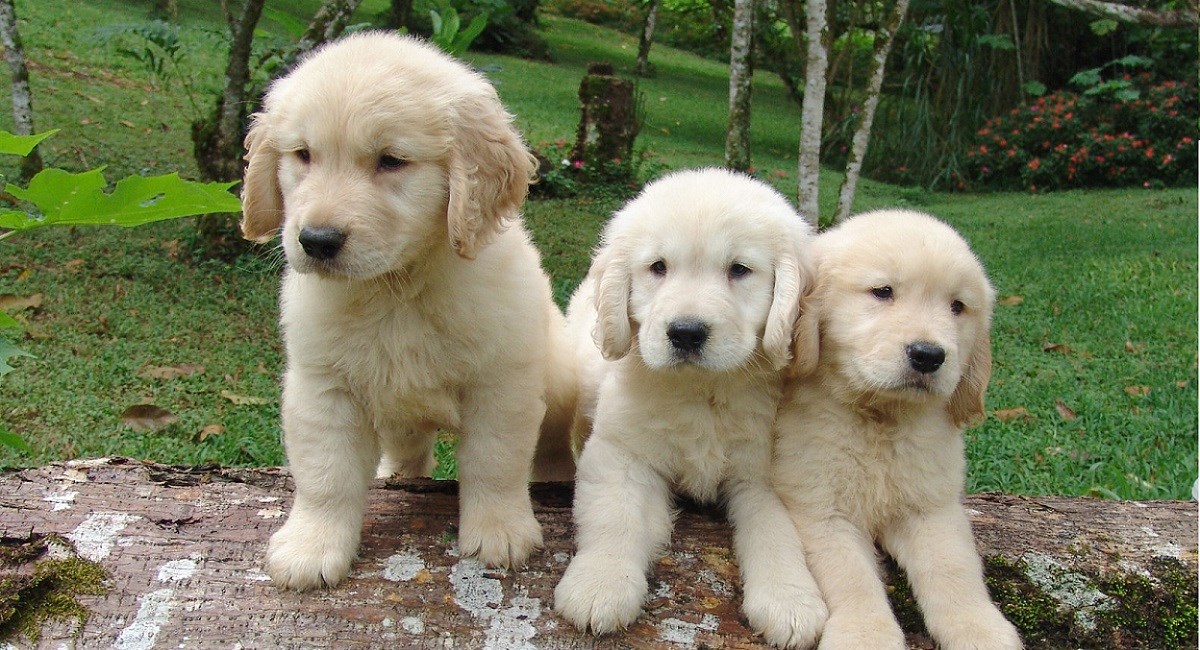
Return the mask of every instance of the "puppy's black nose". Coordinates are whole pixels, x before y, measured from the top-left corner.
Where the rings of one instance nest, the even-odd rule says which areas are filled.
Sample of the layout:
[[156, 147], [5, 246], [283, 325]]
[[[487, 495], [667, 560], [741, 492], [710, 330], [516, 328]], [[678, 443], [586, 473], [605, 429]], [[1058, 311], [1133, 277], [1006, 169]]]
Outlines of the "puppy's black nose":
[[298, 239], [305, 253], [316, 260], [327, 260], [336, 256], [343, 246], [347, 235], [341, 230], [329, 227], [311, 228], [306, 227], [301, 230]]
[[906, 351], [911, 367], [922, 374], [929, 374], [938, 370], [945, 360], [945, 350], [939, 346], [925, 341], [917, 341], [907, 346]]
[[709, 325], [699, 320], [689, 319], [674, 321], [668, 325], [667, 336], [674, 348], [681, 352], [695, 352], [701, 349], [707, 340], [710, 330]]

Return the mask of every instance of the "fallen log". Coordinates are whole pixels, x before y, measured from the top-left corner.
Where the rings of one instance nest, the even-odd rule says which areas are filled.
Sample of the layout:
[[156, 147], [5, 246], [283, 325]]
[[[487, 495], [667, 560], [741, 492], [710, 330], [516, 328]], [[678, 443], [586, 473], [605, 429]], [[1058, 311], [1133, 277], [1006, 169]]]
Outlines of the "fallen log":
[[[0, 472], [0, 646], [146, 649], [156, 647], [456, 647], [483, 648], [766, 647], [748, 629], [738, 611], [740, 596], [729, 528], [718, 511], [684, 504], [669, 553], [656, 564], [645, 614], [626, 633], [595, 639], [577, 632], [551, 611], [553, 589], [572, 552], [571, 491], [567, 484], [534, 484], [532, 494], [547, 546], [520, 572], [493, 571], [456, 554], [457, 484], [432, 481], [378, 482], [371, 489], [361, 552], [350, 578], [334, 589], [303, 594], [276, 590], [260, 567], [267, 538], [283, 521], [292, 495], [287, 471], [170, 467], [124, 459], [103, 459]], [[1196, 648], [1197, 506], [1194, 502], [1139, 502], [984, 494], [966, 500], [994, 596], [1034, 648]], [[889, 576], [895, 606], [914, 648], [931, 647], [901, 574]]]

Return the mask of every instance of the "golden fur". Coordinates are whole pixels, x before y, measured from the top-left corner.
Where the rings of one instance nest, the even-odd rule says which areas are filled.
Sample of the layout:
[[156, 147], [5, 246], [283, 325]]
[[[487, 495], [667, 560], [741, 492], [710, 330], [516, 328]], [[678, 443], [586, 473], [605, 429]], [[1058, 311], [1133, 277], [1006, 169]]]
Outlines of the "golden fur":
[[368, 482], [375, 473], [423, 476], [433, 469], [432, 447], [438, 427], [459, 431], [460, 550], [491, 565], [519, 565], [542, 541], [526, 487], [545, 412], [539, 468], [542, 478], [569, 478], [573, 472], [565, 432], [574, 407], [573, 358], [563, 339], [562, 319], [519, 214], [535, 164], [493, 89], [482, 76], [417, 39], [381, 33], [359, 33], [320, 49], [272, 85], [248, 135], [242, 228], [245, 237], [264, 242], [280, 231], [288, 265], [281, 288], [281, 321], [288, 357], [282, 408], [284, 441], [297, 492], [287, 523], [273, 535], [267, 552], [266, 569], [279, 586], [302, 589], [335, 584], [346, 576], [358, 547]]
[[[653, 183], [608, 222], [587, 280], [576, 291], [568, 311], [568, 329], [579, 355], [581, 396], [574, 434], [577, 446], [585, 437], [577, 475], [575, 508], [577, 552], [555, 592], [554, 609], [581, 629], [602, 633], [624, 628], [636, 619], [647, 591], [647, 573], [670, 539], [672, 490], [727, 505], [744, 586], [742, 608], [752, 628], [782, 647], [805, 647], [818, 635], [826, 611], [804, 562], [796, 534], [769, 483], [771, 425], [780, 399], [784, 367], [789, 363], [800, 298], [808, 288], [810, 229], [782, 196], [761, 182], [722, 169], [674, 173]], [[795, 350], [797, 356], [815, 356], [815, 350]]]
[[800, 534], [810, 568], [829, 607], [829, 617], [819, 646], [824, 649], [905, 648], [904, 637], [889, 607], [876, 558], [876, 542], [905, 569], [929, 630], [941, 648], [982, 650], [1021, 648], [1020, 636], [989, 600], [968, 520], [961, 503], [964, 486], [963, 427], [983, 417], [983, 398], [991, 367], [989, 331], [994, 293], [977, 258], [959, 235], [941, 221], [916, 212], [895, 210], [862, 214], [819, 236], [814, 250], [818, 268], [816, 289], [804, 302], [800, 338], [819, 343], [818, 363], [790, 386], [776, 424], [778, 438], [773, 480]]

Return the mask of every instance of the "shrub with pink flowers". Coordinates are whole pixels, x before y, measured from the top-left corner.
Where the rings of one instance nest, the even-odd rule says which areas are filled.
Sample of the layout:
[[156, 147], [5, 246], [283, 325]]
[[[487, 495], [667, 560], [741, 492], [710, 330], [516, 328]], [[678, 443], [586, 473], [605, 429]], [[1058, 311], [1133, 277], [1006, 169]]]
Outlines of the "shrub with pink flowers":
[[1197, 176], [1198, 121], [1200, 114], [1196, 83], [1181, 81], [1150, 82], [1148, 74], [1136, 78], [1124, 77], [1136, 93], [1106, 94], [1058, 91], [988, 121], [977, 133], [977, 139], [967, 152], [969, 178], [962, 179], [966, 188], [1047, 190], [1085, 187], [1178, 186], [1195, 184]]

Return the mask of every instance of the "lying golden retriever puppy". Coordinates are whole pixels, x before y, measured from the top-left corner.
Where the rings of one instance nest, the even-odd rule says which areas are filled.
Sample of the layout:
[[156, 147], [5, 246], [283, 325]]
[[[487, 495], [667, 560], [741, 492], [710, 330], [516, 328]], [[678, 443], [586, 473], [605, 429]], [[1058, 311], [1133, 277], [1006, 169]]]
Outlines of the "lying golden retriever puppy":
[[[554, 609], [578, 627], [599, 634], [626, 627], [637, 618], [648, 589], [647, 572], [669, 542], [672, 525], [672, 488], [703, 501], [724, 501], [734, 530], [734, 544], [744, 584], [743, 610], [752, 628], [777, 645], [804, 648], [816, 638], [827, 613], [804, 562], [798, 536], [768, 481], [771, 455], [771, 427], [781, 394], [782, 370], [791, 360], [794, 327], [811, 272], [807, 254], [812, 231], [779, 193], [748, 176], [711, 169], [676, 173], [654, 182], [608, 222], [589, 275], [573, 296], [568, 312], [568, 332], [575, 337], [581, 371], [577, 434], [590, 433], [579, 459], [574, 508], [577, 552], [556, 589]], [[797, 355], [815, 357], [815, 351], [796, 350]]]
[[249, 133], [242, 230], [247, 239], [267, 240], [280, 230], [288, 265], [281, 288], [281, 322], [287, 354], [282, 410], [284, 444], [296, 486], [294, 505], [284, 526], [271, 537], [265, 568], [279, 586], [303, 589], [336, 584], [346, 576], [358, 548], [368, 484], [374, 473], [427, 476], [434, 467], [432, 448], [438, 427], [459, 431], [460, 551], [496, 566], [519, 566], [543, 540], [533, 514], [527, 485], [544, 413], [548, 445], [542, 451], [562, 450], [566, 466], [549, 469], [555, 479], [572, 475], [566, 432], [574, 409], [573, 353], [565, 342], [562, 317], [518, 213], [536, 165], [490, 84], [482, 76], [415, 38], [361, 32], [319, 50], [271, 87]]
[[1021, 648], [1019, 634], [990, 601], [968, 521], [962, 505], [965, 472], [963, 427], [983, 416], [983, 396], [990, 374], [990, 320], [995, 294], [978, 259], [955, 230], [932, 217], [911, 211], [879, 211], [858, 216], [816, 238], [817, 288], [804, 302], [800, 339], [820, 343], [818, 366], [791, 386], [778, 417], [774, 482], [800, 533], [809, 565], [830, 610], [820, 645], [822, 649], [905, 648], [904, 636], [889, 607], [876, 556], [876, 541], [905, 569], [932, 637], [945, 649]]

